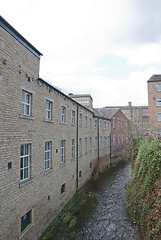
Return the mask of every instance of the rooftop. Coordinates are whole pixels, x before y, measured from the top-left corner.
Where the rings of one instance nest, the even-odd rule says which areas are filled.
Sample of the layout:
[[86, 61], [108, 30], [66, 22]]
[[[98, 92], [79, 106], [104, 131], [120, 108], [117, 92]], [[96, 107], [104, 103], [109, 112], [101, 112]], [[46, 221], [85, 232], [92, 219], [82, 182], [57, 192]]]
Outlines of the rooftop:
[[161, 74], [157, 74], [159, 75], [152, 75], [150, 79], [149, 78], [148, 82], [160, 82], [161, 80]]

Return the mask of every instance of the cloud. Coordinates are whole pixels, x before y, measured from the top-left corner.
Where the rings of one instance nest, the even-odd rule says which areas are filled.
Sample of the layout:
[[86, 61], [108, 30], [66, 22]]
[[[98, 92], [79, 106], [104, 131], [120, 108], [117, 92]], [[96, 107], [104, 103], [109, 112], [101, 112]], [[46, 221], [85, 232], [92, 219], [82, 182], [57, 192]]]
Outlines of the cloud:
[[127, 17], [126, 21], [122, 27], [120, 35], [119, 34], [118, 39], [119, 43], [121, 40], [122, 44], [130, 44], [134, 45], [151, 43], [160, 42], [161, 40], [161, 33], [160, 29], [161, 23], [161, 16], [160, 12], [161, 8], [161, 1], [159, 0], [137, 0], [133, 1], [131, 0], [127, 3], [128, 8]]

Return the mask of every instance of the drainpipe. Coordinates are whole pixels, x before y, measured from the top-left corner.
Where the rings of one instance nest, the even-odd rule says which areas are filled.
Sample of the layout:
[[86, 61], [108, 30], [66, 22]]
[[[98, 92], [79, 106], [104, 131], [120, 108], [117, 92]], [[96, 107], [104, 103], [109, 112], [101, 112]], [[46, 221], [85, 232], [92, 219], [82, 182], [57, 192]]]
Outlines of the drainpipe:
[[78, 126], [79, 128], [78, 124], [79, 120], [78, 122], [78, 112], [79, 108], [77, 103], [77, 113], [76, 128], [76, 191], [78, 188]]
[[99, 117], [98, 119], [98, 123], [97, 130], [98, 142], [98, 161], [99, 159]]
[[111, 148], [112, 144], [111, 140], [112, 142], [111, 134], [110, 132], [110, 164], [111, 162], [112, 150]]

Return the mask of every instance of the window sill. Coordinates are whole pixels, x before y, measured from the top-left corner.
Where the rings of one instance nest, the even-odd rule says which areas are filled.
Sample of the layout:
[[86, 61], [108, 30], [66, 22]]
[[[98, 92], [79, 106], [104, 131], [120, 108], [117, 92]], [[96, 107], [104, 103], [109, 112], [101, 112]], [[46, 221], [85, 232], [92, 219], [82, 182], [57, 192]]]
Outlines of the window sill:
[[44, 120], [45, 122], [54, 123], [54, 120], [50, 119], [46, 119], [46, 117]]
[[34, 120], [34, 117], [33, 116], [29, 116], [20, 114], [19, 117], [19, 118], [31, 120]]
[[23, 188], [22, 187], [27, 185], [31, 183], [32, 183], [32, 179], [34, 178], [30, 178], [25, 180], [24, 180], [19, 183], [19, 188]]
[[51, 173], [52, 171], [53, 173], [53, 169], [51, 167], [50, 169], [44, 170], [44, 175], [47, 175]]
[[72, 123], [71, 126], [75, 126], [75, 123]]
[[65, 122], [59, 122], [63, 125], [67, 125], [67, 123]]
[[60, 163], [61, 168], [62, 167], [66, 165], [66, 162], [62, 162], [64, 163]]
[[76, 159], [75, 158], [71, 158], [71, 162], [75, 162]]
[[27, 232], [31, 230], [31, 229], [36, 225], [32, 223], [30, 224], [25, 228], [27, 229], [24, 229], [24, 230], [21, 234], [19, 238], [19, 240], [23, 238]]

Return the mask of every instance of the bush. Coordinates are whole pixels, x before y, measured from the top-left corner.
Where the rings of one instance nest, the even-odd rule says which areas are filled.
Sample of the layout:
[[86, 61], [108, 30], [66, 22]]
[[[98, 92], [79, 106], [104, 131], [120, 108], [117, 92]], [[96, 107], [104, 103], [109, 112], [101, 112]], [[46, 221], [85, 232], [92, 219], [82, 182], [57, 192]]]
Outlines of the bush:
[[[147, 140], [142, 140], [136, 141], [133, 145], [133, 170], [132, 179], [129, 185], [128, 189], [127, 202], [127, 206], [130, 213], [132, 219], [134, 223], [138, 224], [141, 230], [146, 232], [145, 239], [161, 239], [161, 200], [160, 202], [161, 192], [161, 143], [156, 139], [151, 141]], [[160, 183], [160, 185], [157, 184]]]

